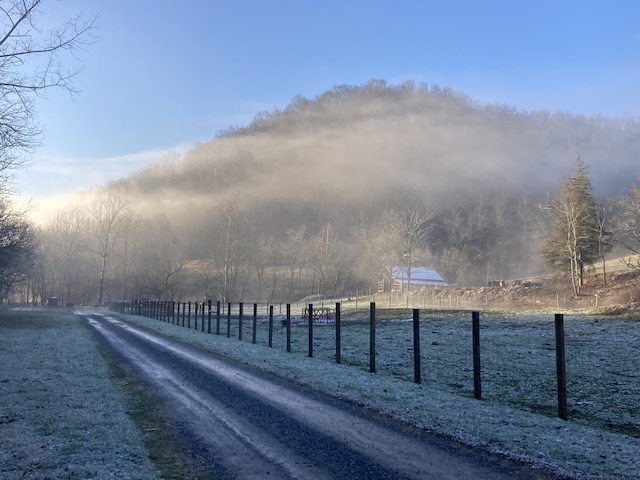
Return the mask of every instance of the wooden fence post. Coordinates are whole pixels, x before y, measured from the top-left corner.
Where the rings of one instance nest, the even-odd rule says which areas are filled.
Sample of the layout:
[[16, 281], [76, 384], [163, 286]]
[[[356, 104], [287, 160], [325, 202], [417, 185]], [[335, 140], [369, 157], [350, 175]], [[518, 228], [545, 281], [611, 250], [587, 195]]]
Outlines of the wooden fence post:
[[227, 305], [227, 337], [230, 337], [231, 327], [231, 305], [230, 301]]
[[336, 328], [335, 332], [336, 336], [336, 363], [341, 364], [341, 305], [338, 301], [335, 306], [335, 318], [336, 324], [335, 328]]
[[376, 321], [375, 302], [370, 302], [370, 347], [369, 370], [372, 374], [376, 372], [376, 364], [375, 360], [376, 352]]
[[566, 377], [565, 347], [564, 332], [564, 323], [563, 314], [555, 314], [555, 327], [556, 349], [557, 391], [558, 389], [558, 416], [563, 420], [568, 420], [567, 396]]
[[238, 334], [238, 338], [241, 342], [242, 338], [243, 322], [243, 302], [239, 302], [239, 315], [238, 326], [239, 330]]
[[308, 306], [308, 356], [313, 358], [313, 304], [309, 303]]
[[203, 300], [202, 304], [201, 317], [201, 332], [205, 332], [205, 303]]
[[413, 309], [413, 333], [414, 367], [414, 383], [421, 384], [421, 365], [420, 342], [419, 312], [419, 309]]
[[473, 360], [474, 391], [474, 398], [480, 400], [482, 395], [481, 390], [481, 367], [480, 344], [479, 311], [472, 311], [472, 328]]
[[208, 332], [207, 333], [211, 334], [211, 314], [212, 316], [211, 308], [212, 302], [210, 298], [208, 301], [208, 323], [207, 321], [208, 329], [207, 327]]

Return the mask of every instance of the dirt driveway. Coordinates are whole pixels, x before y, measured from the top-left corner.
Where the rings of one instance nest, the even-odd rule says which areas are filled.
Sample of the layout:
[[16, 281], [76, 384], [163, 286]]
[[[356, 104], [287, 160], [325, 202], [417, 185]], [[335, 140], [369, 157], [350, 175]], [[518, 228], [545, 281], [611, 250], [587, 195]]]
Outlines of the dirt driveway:
[[115, 354], [116, 358], [132, 367], [146, 386], [166, 403], [173, 418], [172, 424], [178, 425], [205, 463], [208, 471], [223, 478], [262, 479], [422, 479], [543, 478], [540, 471], [521, 465], [499, 463], [427, 435], [413, 433], [385, 423], [350, 404], [327, 398], [285, 382], [259, 374], [205, 352], [140, 329], [101, 314], [85, 314], [84, 318]]

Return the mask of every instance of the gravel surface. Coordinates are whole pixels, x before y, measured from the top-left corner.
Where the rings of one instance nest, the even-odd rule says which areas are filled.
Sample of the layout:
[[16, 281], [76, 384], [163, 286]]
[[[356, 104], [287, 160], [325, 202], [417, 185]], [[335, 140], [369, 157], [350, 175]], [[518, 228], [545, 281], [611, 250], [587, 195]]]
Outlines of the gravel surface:
[[172, 423], [178, 426], [206, 466], [207, 470], [224, 478], [303, 478], [307, 479], [340, 478], [358, 479], [451, 478], [545, 478], [542, 472], [526, 466], [486, 459], [470, 450], [427, 435], [409, 432], [375, 418], [351, 404], [329, 399], [291, 384], [265, 376], [197, 349], [140, 329], [103, 315], [85, 313], [85, 318], [121, 361], [131, 365], [153, 392], [163, 399], [172, 415]]

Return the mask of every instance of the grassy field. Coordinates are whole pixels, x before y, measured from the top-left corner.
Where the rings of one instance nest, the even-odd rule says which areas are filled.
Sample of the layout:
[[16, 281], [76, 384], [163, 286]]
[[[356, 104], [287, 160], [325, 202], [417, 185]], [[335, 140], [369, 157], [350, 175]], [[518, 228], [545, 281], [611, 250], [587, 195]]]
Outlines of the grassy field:
[[41, 479], [136, 478], [142, 480], [160, 478], [158, 471], [151, 465], [141, 435], [129, 417], [129, 404], [122, 390], [115, 385], [106, 361], [99, 352], [94, 338], [80, 317], [64, 310], [13, 311], [2, 309], [0, 315], [0, 479]]
[[[640, 321], [630, 319], [581, 316], [565, 316], [565, 330], [568, 404], [571, 421], [608, 431], [640, 437]], [[510, 315], [493, 313], [481, 316], [482, 399], [553, 417], [557, 415], [555, 339], [553, 315]], [[454, 394], [473, 398], [473, 375], [471, 318], [455, 314], [422, 314], [426, 316], [421, 325], [422, 381], [431, 387]], [[413, 382], [413, 342], [411, 316], [409, 311], [405, 319], [383, 322], [377, 326], [376, 370]], [[342, 331], [342, 362], [368, 368], [368, 326], [358, 324], [348, 325]], [[333, 327], [315, 326], [314, 331], [314, 355], [329, 361], [335, 359], [335, 335]], [[302, 341], [295, 347], [306, 349], [307, 345]], [[307, 332], [296, 332], [298, 338]]]

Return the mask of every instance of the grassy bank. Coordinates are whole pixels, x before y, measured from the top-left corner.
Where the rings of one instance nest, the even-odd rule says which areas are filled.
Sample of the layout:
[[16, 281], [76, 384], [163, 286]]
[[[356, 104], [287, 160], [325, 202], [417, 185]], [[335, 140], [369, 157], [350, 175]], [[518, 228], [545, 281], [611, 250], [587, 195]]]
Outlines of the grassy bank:
[[96, 346], [96, 340], [80, 318], [69, 311], [48, 309], [44, 310], [20, 311], [1, 309], [0, 314], [0, 451], [0, 477], [4, 479], [67, 478], [124, 478], [151, 479], [160, 478], [160, 474], [151, 464], [141, 436], [128, 415], [130, 405], [125, 395], [112, 381], [112, 373]]

